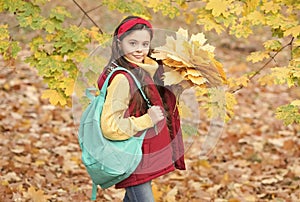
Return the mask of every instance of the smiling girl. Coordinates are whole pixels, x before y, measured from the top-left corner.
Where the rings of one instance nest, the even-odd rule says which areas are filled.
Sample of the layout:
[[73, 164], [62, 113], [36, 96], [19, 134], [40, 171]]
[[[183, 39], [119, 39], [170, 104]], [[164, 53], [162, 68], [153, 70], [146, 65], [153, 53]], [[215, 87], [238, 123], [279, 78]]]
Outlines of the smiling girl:
[[151, 103], [152, 107], [148, 108], [147, 105], [137, 89], [131, 77], [126, 72], [120, 71], [115, 72], [111, 78], [107, 92], [107, 96], [103, 108], [101, 120], [102, 131], [106, 138], [113, 140], [125, 140], [133, 136], [138, 136], [143, 131], [148, 129], [142, 146], [143, 156], [141, 162], [135, 171], [126, 179], [117, 184], [115, 188], [125, 188], [126, 192], [123, 201], [150, 202], [154, 201], [151, 185], [151, 181], [156, 178], [177, 169], [185, 170], [183, 143], [178, 112], [176, 104], [176, 99], [170, 88], [163, 85], [162, 75], [164, 71], [162, 63], [153, 59], [149, 56], [151, 52], [151, 41], [153, 37], [153, 32], [152, 25], [144, 19], [134, 16], [130, 16], [123, 20], [114, 32], [114, 38], [112, 44], [112, 54], [110, 59], [103, 71], [98, 80], [98, 86], [100, 90], [106, 77], [111, 70], [117, 66], [121, 66], [131, 71], [138, 79], [142, 85], [143, 89]]

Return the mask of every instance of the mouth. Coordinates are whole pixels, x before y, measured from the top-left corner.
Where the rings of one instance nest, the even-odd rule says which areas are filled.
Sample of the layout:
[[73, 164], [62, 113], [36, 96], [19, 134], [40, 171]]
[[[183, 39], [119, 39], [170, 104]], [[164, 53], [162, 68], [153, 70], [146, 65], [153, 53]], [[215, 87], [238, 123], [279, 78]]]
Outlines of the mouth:
[[143, 59], [144, 56], [142, 55], [132, 55], [136, 58], [139, 59]]

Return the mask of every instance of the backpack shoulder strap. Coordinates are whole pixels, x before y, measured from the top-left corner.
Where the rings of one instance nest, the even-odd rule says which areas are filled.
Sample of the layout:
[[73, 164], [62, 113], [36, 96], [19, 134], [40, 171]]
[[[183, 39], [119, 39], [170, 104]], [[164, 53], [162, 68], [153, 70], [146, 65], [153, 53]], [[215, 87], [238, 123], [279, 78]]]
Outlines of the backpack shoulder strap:
[[117, 71], [124, 71], [128, 73], [133, 79], [139, 90], [147, 104], [148, 108], [150, 108], [152, 106], [151, 103], [142, 89], [141, 86], [140, 82], [139, 82], [132, 72], [128, 70], [125, 68], [119, 66], [117, 67], [112, 69], [112, 70], [108, 75], [100, 91], [100, 93], [102, 93], [106, 94], [106, 90], [108, 85], [109, 80], [113, 74], [114, 73]]

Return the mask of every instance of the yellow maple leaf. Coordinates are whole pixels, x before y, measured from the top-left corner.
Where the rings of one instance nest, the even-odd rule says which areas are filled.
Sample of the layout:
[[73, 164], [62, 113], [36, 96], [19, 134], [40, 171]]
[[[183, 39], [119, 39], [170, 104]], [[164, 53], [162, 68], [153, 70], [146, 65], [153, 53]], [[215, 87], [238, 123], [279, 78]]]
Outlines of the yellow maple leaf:
[[188, 31], [180, 27], [176, 33], [176, 37], [177, 41], [178, 39], [187, 40], [188, 38]]
[[160, 5], [160, 0], [150, 0], [152, 1], [147, 1], [147, 7], [154, 8], [158, 7], [159, 3]]
[[273, 76], [269, 74], [268, 74], [266, 75], [265, 75], [258, 79], [259, 83], [262, 85], [268, 85], [270, 86], [274, 84], [275, 82]]
[[191, 108], [186, 105], [187, 104], [182, 101], [180, 101], [178, 105], [178, 109], [180, 116], [180, 117], [184, 119], [184, 118], [188, 118], [192, 116], [193, 116], [193, 114]]
[[293, 37], [297, 38], [300, 34], [300, 25], [293, 27], [289, 29], [284, 32], [284, 36], [292, 35]]
[[[194, 64], [195, 65], [200, 64], [204, 65], [208, 65], [209, 63], [208, 57], [206, 55], [208, 54], [202, 54], [204, 55], [198, 54], [194, 55], [192, 55], [190, 59], [190, 62]], [[198, 52], [200, 52], [199, 50]]]
[[298, 106], [300, 106], [300, 100], [295, 100], [291, 102], [291, 105]]
[[195, 69], [192, 69], [190, 68], [186, 70], [187, 75], [191, 75], [195, 77], [200, 76], [202, 76], [201, 72], [199, 70]]
[[55, 90], [47, 89], [49, 90], [45, 90], [42, 94], [41, 98], [46, 99], [47, 99], [47, 97], [52, 105], [56, 105], [60, 103], [60, 106], [61, 104], [63, 106], [67, 104], [66, 99], [64, 96]]
[[207, 31], [213, 30], [213, 29], [219, 34], [220, 34], [224, 31], [225, 31], [224, 27], [220, 24], [215, 21], [212, 15], [212, 17], [209, 16], [205, 16], [199, 15], [197, 20], [196, 23], [205, 27], [203, 28]]
[[264, 24], [264, 23], [266, 19], [266, 18], [263, 14], [256, 10], [252, 12], [247, 15], [246, 18], [247, 19], [254, 25]]
[[74, 79], [70, 78], [64, 78], [63, 80], [64, 82], [60, 84], [60, 87], [63, 88], [66, 95], [67, 96], [73, 95], [72, 94], [74, 90], [74, 87], [75, 83]]
[[294, 81], [293, 80], [290, 76], [291, 74], [291, 70], [289, 68], [285, 67], [275, 67], [270, 70], [272, 70], [271, 75], [273, 77], [276, 84], [282, 84], [287, 83], [289, 87], [293, 86], [294, 85]]
[[213, 58], [211, 58], [212, 61], [214, 66], [217, 68], [218, 72], [225, 83], [227, 80], [227, 78], [224, 70], [223, 67], [222, 63], [221, 63], [215, 59]]
[[175, 39], [171, 36], [167, 36], [166, 39], [166, 45], [165, 46], [166, 50], [170, 50], [175, 51], [176, 49], [176, 43]]
[[237, 101], [235, 97], [232, 93], [226, 92], [225, 94], [226, 106], [227, 113], [228, 111], [232, 114], [234, 114], [233, 110], [235, 105], [237, 104]]
[[197, 76], [187, 75], [188, 80], [192, 81], [193, 83], [200, 86], [201, 85], [205, 84], [207, 81], [208, 80], [200, 76]]
[[246, 87], [248, 85], [249, 79], [247, 75], [244, 75], [238, 78], [230, 78], [228, 81], [229, 87], [233, 87], [241, 85]]
[[178, 66], [174, 65], [174, 67], [180, 67], [181, 65], [186, 66], [191, 66], [191, 64], [190, 64], [184, 60], [180, 58], [180, 56], [172, 54], [168, 54], [166, 55], [170, 58], [168, 59], [172, 59], [175, 63], [176, 60], [178, 62]]
[[154, 50], [151, 54], [151, 56], [157, 59], [158, 60], [162, 60], [166, 59], [168, 54], [167, 53], [167, 52], [160, 51], [158, 50]]
[[206, 51], [213, 53], [215, 49], [215, 47], [208, 44], [206, 44], [200, 48], [203, 50]]
[[207, 11], [208, 10], [212, 10], [212, 12], [213, 16], [217, 17], [221, 15], [222, 14], [224, 15], [222, 16], [228, 17], [229, 13], [227, 10], [228, 5], [230, 5], [231, 1], [225, 0], [209, 0], [209, 1], [206, 6]]
[[256, 10], [256, 9], [259, 5], [260, 0], [246, 0], [246, 1], [243, 8], [243, 14], [244, 16], [247, 15], [252, 12]]
[[273, 2], [275, 1], [270, 1], [266, 2], [266, 0], [261, 7], [266, 13], [272, 12], [272, 13], [276, 14], [281, 8], [281, 6], [277, 3]]
[[280, 41], [278, 40], [269, 40], [263, 43], [263, 44], [266, 50], [277, 51], [279, 51], [282, 46]]
[[179, 72], [172, 70], [174, 71], [165, 72], [164, 75], [164, 84], [166, 85], [170, 85], [177, 84], [184, 80], [184, 76], [182, 76]]
[[176, 32], [176, 39], [169, 35], [166, 39], [166, 44], [162, 46], [156, 48], [151, 56], [157, 59], [162, 59], [164, 64], [175, 71], [166, 73], [164, 79], [166, 85], [177, 84], [184, 80], [190, 84], [188, 85], [193, 85], [205, 87], [205, 85], [202, 85], [207, 83], [212, 86], [217, 86], [223, 84], [226, 79], [225, 73], [221, 64], [214, 59], [214, 47], [206, 43], [206, 39], [203, 33], [193, 34], [189, 40], [188, 35], [188, 31], [181, 28]]
[[194, 19], [194, 15], [189, 12], [184, 12], [185, 20], [187, 24], [191, 24], [191, 23]]
[[242, 22], [240, 23], [234, 23], [230, 28], [230, 34], [234, 35], [238, 38], [247, 38], [251, 33], [252, 35], [253, 31], [250, 27], [250, 26], [247, 25], [247, 22], [243, 23]]
[[204, 45], [207, 40], [205, 37], [206, 36], [202, 33], [199, 33], [195, 35], [193, 33], [190, 39], [190, 41], [194, 42], [198, 42], [200, 45]]
[[246, 60], [248, 61], [252, 61], [254, 63], [261, 61], [270, 57], [268, 53], [269, 52], [263, 51], [258, 51], [254, 52], [250, 52], [252, 53], [248, 56], [247, 56]]
[[202, 45], [201, 47], [193, 46], [191, 47], [192, 51], [189, 59], [194, 65], [205, 65], [209, 64], [210, 60], [210, 53], [207, 51], [202, 49]]

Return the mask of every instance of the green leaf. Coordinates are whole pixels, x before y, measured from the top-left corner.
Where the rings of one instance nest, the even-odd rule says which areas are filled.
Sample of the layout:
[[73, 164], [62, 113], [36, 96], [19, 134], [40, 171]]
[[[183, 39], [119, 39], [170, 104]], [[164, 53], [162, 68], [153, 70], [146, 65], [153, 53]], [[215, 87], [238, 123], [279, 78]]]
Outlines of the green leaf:
[[4, 2], [2, 1], [0, 1], [0, 12], [3, 12], [4, 8]]
[[284, 121], [284, 124], [287, 125], [295, 123], [300, 123], [300, 107], [298, 106], [293, 105], [291, 104], [287, 104], [289, 105], [284, 105], [277, 108], [276, 111], [276, 118], [277, 118]]
[[253, 32], [251, 28], [247, 23], [247, 22], [243, 23], [237, 23], [233, 25], [230, 28], [230, 32], [228, 32], [232, 35], [236, 36], [238, 38], [247, 38], [250, 34], [254, 33]]
[[65, 19], [65, 17], [72, 17], [70, 13], [64, 8], [66, 7], [56, 7], [52, 9], [50, 13], [50, 18], [53, 18], [61, 22], [63, 22]]
[[31, 0], [31, 2], [35, 5], [43, 5], [51, 0]]
[[69, 39], [74, 42], [76, 43], [79, 42], [85, 42], [85, 43], [89, 42], [88, 35], [88, 30], [72, 25], [71, 27], [70, 25], [70, 28], [66, 30], [66, 32], [64, 36], [64, 38]]
[[47, 32], [51, 34], [52, 33], [53, 33], [57, 30], [62, 30], [62, 26], [61, 22], [56, 19], [47, 19], [46, 21], [45, 19], [43, 26]]
[[11, 54], [12, 58], [16, 58], [18, 53], [20, 52], [21, 48], [19, 44], [19, 42], [15, 41], [11, 43]]
[[12, 13], [17, 11], [21, 6], [22, 8], [25, 3], [25, 1], [19, 0], [3, 0], [3, 8], [9, 11], [9, 12], [13, 12]]
[[16, 58], [18, 53], [21, 49], [19, 42], [11, 40], [9, 34], [8, 29], [7, 31], [8, 25], [0, 25], [0, 54], [3, 55], [4, 60], [9, 60], [13, 58]]
[[132, 13], [130, 14], [141, 16], [139, 17], [151, 18], [151, 16], [147, 9], [146, 10], [146, 6], [149, 6], [149, 4], [144, 2], [132, 1], [129, 4], [127, 1], [121, 0], [112, 0], [114, 1], [109, 0], [106, 0], [102, 1], [102, 4], [107, 6], [110, 10], [116, 10], [122, 13]]
[[280, 41], [278, 40], [269, 40], [263, 43], [263, 44], [266, 50], [271, 51], [279, 51], [281, 49], [282, 45]]
[[278, 67], [270, 69], [272, 70], [271, 76], [273, 77], [276, 84], [283, 84], [287, 83], [289, 87], [293, 86], [294, 84], [294, 82], [292, 78], [291, 77], [292, 73], [290, 69], [291, 68], [283, 67], [280, 68]]
[[197, 127], [192, 126], [187, 124], [183, 124], [181, 125], [183, 136], [194, 136], [199, 134], [198, 131]]
[[215, 118], [220, 118], [223, 120], [225, 120], [226, 114], [226, 95], [224, 89], [220, 88], [209, 88], [208, 91], [210, 101], [207, 107], [208, 107], [208, 109], [209, 117], [214, 119]]
[[0, 38], [1, 42], [2, 40], [6, 40], [9, 39], [8, 25], [6, 24], [2, 24], [4, 25], [0, 25]]

